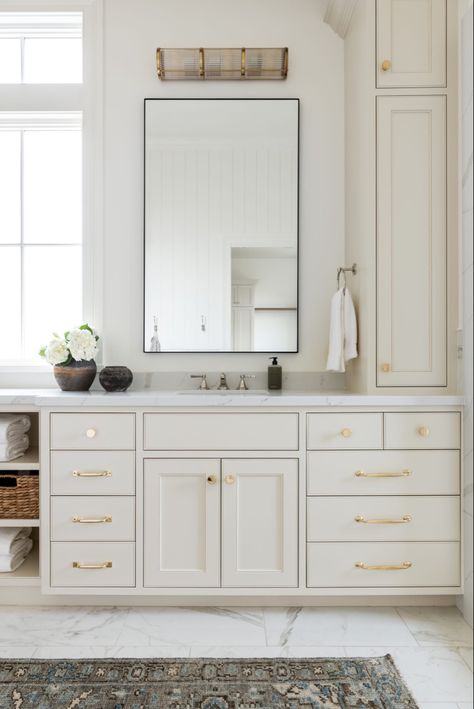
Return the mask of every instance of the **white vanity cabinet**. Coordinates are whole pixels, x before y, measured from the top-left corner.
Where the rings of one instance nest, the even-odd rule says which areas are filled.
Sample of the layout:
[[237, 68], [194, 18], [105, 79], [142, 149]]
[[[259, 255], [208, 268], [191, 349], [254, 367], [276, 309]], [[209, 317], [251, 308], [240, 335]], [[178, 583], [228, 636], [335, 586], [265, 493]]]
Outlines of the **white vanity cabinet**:
[[446, 0], [376, 0], [377, 22], [377, 88], [432, 87], [446, 87]]
[[124, 407], [84, 411], [54, 410], [42, 414], [43, 436], [41, 514], [42, 591], [58, 595], [142, 596], [171, 598], [285, 597], [315, 599], [319, 596], [402, 595], [454, 595], [461, 592], [461, 408], [442, 406], [385, 406], [340, 404], [307, 406], [296, 396], [284, 406], [287, 396], [250, 396], [246, 403], [229, 393], [226, 406], [203, 394], [199, 406], [180, 403], [185, 397], [176, 395], [177, 405]]

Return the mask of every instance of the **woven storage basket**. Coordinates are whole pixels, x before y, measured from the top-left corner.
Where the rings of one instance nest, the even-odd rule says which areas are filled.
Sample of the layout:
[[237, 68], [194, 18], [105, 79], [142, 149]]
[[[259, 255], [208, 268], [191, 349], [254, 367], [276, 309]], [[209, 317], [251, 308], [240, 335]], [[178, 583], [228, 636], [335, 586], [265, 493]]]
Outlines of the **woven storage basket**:
[[[14, 473], [5, 473], [0, 475], [0, 519], [35, 519], [39, 517], [39, 475], [29, 475]], [[14, 479], [15, 486], [2, 487], [2, 481], [6, 479]]]

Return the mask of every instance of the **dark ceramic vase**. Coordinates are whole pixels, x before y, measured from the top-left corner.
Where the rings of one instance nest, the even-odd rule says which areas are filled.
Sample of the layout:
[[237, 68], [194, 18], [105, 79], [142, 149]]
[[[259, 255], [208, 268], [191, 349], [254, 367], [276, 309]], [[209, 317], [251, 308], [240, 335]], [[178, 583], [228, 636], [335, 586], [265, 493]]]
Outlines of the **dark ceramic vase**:
[[107, 366], [99, 373], [99, 381], [103, 388], [108, 392], [123, 392], [127, 390], [133, 381], [133, 375], [130, 369], [125, 366]]
[[62, 391], [88, 391], [95, 378], [97, 370], [96, 364], [94, 360], [86, 361], [74, 361], [65, 366], [59, 365], [55, 365], [53, 371], [56, 380]]

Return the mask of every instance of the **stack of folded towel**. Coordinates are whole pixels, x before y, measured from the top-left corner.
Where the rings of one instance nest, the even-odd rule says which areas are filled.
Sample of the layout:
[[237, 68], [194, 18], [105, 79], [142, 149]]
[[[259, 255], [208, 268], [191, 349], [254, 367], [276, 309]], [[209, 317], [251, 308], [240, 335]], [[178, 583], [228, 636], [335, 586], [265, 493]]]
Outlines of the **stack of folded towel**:
[[0, 417], [0, 461], [7, 461], [12, 460], [21, 456], [25, 453], [29, 446], [29, 439], [27, 433], [32, 425], [29, 417], [25, 415], [9, 414], [2, 414]]
[[9, 572], [14, 571], [23, 563], [33, 546], [33, 541], [30, 536], [32, 529], [27, 527], [23, 528], [15, 527], [5, 527], [0, 529], [0, 572]]

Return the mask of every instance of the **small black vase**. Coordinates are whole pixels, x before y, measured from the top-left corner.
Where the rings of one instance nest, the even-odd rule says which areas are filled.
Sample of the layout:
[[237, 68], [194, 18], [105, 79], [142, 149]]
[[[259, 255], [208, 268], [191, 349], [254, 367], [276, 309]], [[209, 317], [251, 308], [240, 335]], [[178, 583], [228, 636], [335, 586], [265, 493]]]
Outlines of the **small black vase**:
[[101, 371], [99, 375], [99, 380], [102, 387], [108, 392], [123, 392], [127, 390], [133, 381], [133, 375], [130, 369], [125, 366], [106, 366]]

